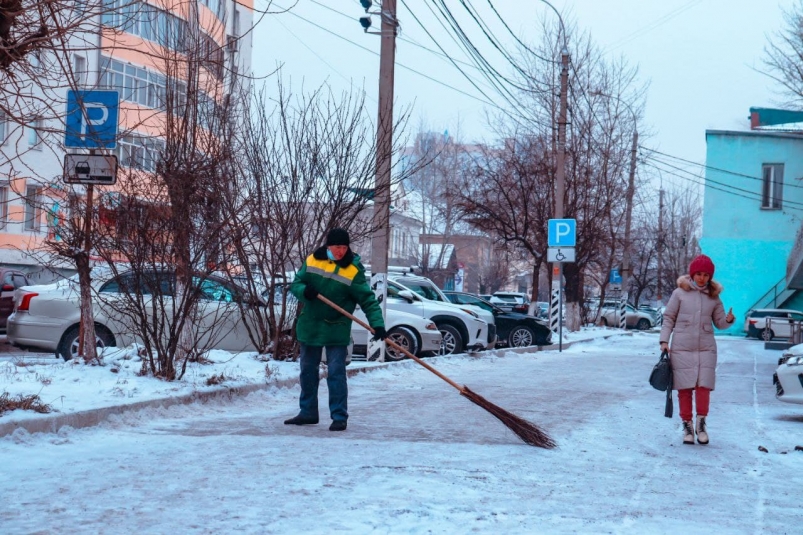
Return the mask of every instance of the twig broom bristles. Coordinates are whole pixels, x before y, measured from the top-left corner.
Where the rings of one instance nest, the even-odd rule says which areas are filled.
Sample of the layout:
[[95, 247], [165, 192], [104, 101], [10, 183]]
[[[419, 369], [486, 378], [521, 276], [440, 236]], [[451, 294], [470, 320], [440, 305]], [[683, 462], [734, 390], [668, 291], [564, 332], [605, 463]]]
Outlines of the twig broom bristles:
[[[528, 445], [549, 449], [555, 448], [557, 445], [552, 438], [535, 424], [515, 415], [485, 399], [465, 386], [461, 386], [422, 360], [391, 340], [385, 339], [386, 343], [407, 356], [457, 389], [461, 395], [465, 397], [494, 416], [519, 437]], [[356, 322], [373, 333], [373, 329], [368, 325], [325, 297], [319, 294], [317, 298], [350, 319]]]

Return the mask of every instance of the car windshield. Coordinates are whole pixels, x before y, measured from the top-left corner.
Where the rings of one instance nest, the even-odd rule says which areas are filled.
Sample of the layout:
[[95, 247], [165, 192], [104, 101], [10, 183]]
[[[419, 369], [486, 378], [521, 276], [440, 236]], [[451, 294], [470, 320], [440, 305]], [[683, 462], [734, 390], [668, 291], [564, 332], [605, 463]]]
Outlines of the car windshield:
[[438, 301], [447, 301], [434, 286], [427, 283], [409, 280], [405, 280], [400, 282], [405, 287], [410, 290], [427, 299]]
[[457, 294], [449, 294], [448, 296], [452, 302], [460, 304], [472, 305], [480, 307], [488, 311], [493, 312], [496, 310], [496, 307], [481, 298], [469, 295]]

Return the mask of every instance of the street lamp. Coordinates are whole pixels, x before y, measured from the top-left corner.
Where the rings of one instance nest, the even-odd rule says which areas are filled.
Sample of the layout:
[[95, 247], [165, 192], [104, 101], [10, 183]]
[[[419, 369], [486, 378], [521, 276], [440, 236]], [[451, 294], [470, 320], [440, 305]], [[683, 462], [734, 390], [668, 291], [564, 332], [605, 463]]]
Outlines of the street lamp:
[[633, 119], [633, 127], [630, 168], [629, 169], [628, 186], [626, 194], [625, 235], [624, 239], [621, 281], [622, 290], [621, 294], [622, 304], [620, 308], [620, 328], [626, 328], [625, 311], [625, 305], [628, 299], [629, 280], [631, 269], [630, 240], [632, 220], [632, 208], [634, 193], [634, 184], [637, 159], [638, 135], [638, 118], [631, 105], [618, 96], [606, 94], [601, 92], [591, 92], [592, 95], [613, 99], [625, 105], [625, 106], [632, 115]]

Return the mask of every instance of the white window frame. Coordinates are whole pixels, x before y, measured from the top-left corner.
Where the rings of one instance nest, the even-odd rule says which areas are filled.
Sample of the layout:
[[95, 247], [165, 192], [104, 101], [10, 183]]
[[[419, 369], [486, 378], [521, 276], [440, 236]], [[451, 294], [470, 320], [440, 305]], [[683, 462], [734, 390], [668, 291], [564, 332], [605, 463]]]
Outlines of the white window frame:
[[41, 186], [34, 185], [32, 186], [26, 186], [26, 192], [24, 202], [24, 217], [23, 228], [27, 231], [39, 232], [41, 229], [42, 202], [41, 197], [42, 190]]
[[81, 87], [86, 86], [88, 73], [88, 62], [85, 56], [78, 54], [73, 54], [73, 73], [75, 80], [76, 86]]
[[762, 181], [761, 208], [768, 210], [781, 210], [783, 206], [783, 184], [784, 164], [779, 164], [762, 164]]
[[43, 122], [41, 118], [33, 118], [26, 127], [27, 131], [26, 133], [27, 137], [28, 147], [33, 150], [42, 150], [43, 138], [41, 131], [43, 127]]
[[7, 228], [8, 218], [8, 205], [10, 188], [10, 184], [7, 182], [0, 182], [0, 230]]

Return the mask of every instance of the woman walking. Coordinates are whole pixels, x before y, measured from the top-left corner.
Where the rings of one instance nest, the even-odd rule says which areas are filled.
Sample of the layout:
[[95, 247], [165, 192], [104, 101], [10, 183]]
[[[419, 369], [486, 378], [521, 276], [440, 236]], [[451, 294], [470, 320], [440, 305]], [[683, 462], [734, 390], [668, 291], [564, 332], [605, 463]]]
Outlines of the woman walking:
[[[681, 276], [677, 282], [678, 288], [674, 290], [664, 313], [660, 341], [661, 350], [669, 351], [673, 371], [674, 389], [678, 391], [679, 412], [683, 425], [683, 444], [694, 444], [696, 432], [698, 444], [709, 444], [706, 422], [709, 409], [710, 391], [714, 390], [717, 359], [717, 348], [713, 328], [726, 329], [732, 325], [735, 319], [731, 308], [726, 315], [720, 296], [723, 289], [722, 285], [713, 280], [714, 264], [708, 256], [700, 255], [691, 262], [688, 275]], [[696, 425], [692, 423], [693, 401], [696, 409]]]

